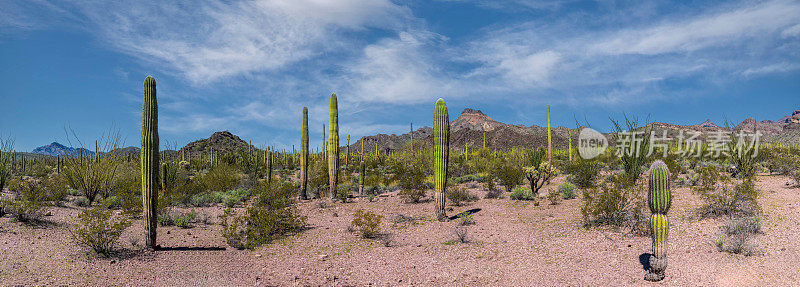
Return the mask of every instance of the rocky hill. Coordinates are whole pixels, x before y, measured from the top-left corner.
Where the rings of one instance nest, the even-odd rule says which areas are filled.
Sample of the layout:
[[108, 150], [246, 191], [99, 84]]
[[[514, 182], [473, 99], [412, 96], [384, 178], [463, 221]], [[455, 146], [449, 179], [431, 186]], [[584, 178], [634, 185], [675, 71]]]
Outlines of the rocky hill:
[[191, 155], [202, 154], [209, 154], [213, 148], [214, 153], [229, 153], [246, 151], [249, 145], [253, 150], [257, 150], [252, 146], [237, 136], [227, 131], [223, 131], [221, 132], [216, 132], [208, 138], [195, 141], [188, 144], [179, 150]]

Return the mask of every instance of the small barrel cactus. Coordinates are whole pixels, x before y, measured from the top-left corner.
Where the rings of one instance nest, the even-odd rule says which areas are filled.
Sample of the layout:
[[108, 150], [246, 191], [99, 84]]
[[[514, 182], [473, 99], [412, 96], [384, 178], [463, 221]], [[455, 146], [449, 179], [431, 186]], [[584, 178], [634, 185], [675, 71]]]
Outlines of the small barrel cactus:
[[434, 198], [435, 200], [435, 213], [438, 220], [442, 221], [446, 219], [445, 206], [445, 194], [447, 182], [447, 169], [449, 157], [449, 117], [446, 105], [444, 100], [440, 98], [435, 104], [434, 121], [434, 160], [435, 182]]
[[650, 268], [645, 276], [645, 280], [652, 281], [661, 281], [665, 276], [665, 270], [667, 266], [667, 243], [669, 224], [667, 213], [671, 205], [672, 199], [669, 184], [669, 170], [664, 162], [657, 160], [651, 167], [650, 172], [648, 196], [648, 205], [651, 212], [650, 224], [652, 240], [652, 255], [649, 260]]

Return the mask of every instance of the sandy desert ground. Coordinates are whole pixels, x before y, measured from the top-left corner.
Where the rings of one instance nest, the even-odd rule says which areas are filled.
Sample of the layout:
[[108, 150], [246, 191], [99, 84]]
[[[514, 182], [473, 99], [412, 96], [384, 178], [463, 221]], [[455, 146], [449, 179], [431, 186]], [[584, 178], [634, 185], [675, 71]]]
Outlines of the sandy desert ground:
[[[643, 261], [652, 246], [649, 238], [603, 228], [582, 228], [579, 197], [554, 206], [545, 200], [539, 207], [528, 201], [511, 201], [506, 193], [503, 199], [482, 199], [483, 191], [472, 189], [482, 200], [448, 211], [452, 216], [462, 211], [481, 209], [473, 215], [475, 223], [467, 226], [469, 243], [454, 243], [456, 221], [440, 222], [432, 219], [433, 203], [406, 204], [394, 193], [385, 194], [372, 203], [360, 198], [346, 204], [337, 203], [321, 209], [315, 201], [301, 202], [301, 212], [307, 216], [308, 229], [299, 234], [276, 241], [253, 251], [230, 248], [219, 234], [219, 207], [196, 208], [198, 212], [210, 216], [212, 224], [185, 229], [173, 226], [159, 228], [159, 244], [165, 249], [155, 252], [141, 251], [143, 236], [141, 220], [126, 231], [119, 244], [123, 251], [114, 258], [97, 258], [90, 256], [71, 241], [69, 227], [82, 209], [73, 206], [52, 208], [46, 224], [33, 227], [14, 222], [7, 216], [0, 220], [0, 282], [4, 285], [240, 286], [616, 286], [641, 285], [694, 286], [783, 286], [800, 285], [800, 276], [796, 271], [800, 247], [800, 189], [785, 187], [788, 178], [780, 176], [760, 176], [757, 185], [761, 192], [760, 203], [763, 210], [763, 234], [756, 237], [761, 255], [747, 257], [717, 251], [715, 243], [725, 219], [692, 219], [693, 210], [703, 203], [687, 188], [673, 188], [674, 200], [670, 214], [669, 263], [665, 280], [655, 283], [644, 281]], [[348, 231], [353, 212], [359, 208], [384, 215], [383, 232], [392, 235], [388, 248], [381, 240], [362, 238]], [[397, 216], [413, 217], [414, 221], [398, 222]], [[548, 187], [555, 187], [561, 180], [561, 176]]]

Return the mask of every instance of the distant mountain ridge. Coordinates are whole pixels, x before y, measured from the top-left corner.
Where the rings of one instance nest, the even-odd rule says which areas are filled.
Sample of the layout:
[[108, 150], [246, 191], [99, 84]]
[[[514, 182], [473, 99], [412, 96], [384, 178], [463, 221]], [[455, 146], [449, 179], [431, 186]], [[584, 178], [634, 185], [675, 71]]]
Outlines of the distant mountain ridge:
[[94, 155], [94, 152], [84, 148], [77, 148], [69, 147], [56, 142], [51, 143], [51, 144], [35, 148], [31, 153], [52, 156], [77, 156], [81, 154], [88, 155]]

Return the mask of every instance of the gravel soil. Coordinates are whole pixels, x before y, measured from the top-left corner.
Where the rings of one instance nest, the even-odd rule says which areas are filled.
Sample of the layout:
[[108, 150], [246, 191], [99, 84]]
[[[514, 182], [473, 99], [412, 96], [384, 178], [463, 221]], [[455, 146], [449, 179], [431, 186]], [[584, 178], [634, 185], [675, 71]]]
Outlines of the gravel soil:
[[[74, 244], [69, 231], [82, 207], [52, 207], [43, 225], [31, 226], [16, 222], [7, 216], [0, 218], [0, 286], [22, 285], [217, 286], [611, 286], [646, 285], [703, 286], [798, 286], [800, 281], [796, 266], [800, 260], [800, 189], [786, 187], [787, 176], [760, 176], [757, 185], [761, 193], [763, 233], [755, 238], [760, 255], [747, 256], [718, 252], [715, 245], [725, 219], [695, 219], [694, 212], [703, 202], [687, 188], [673, 188], [674, 201], [670, 211], [669, 258], [665, 280], [655, 283], [644, 281], [646, 257], [652, 245], [649, 237], [606, 228], [583, 228], [580, 197], [552, 205], [544, 198], [538, 206], [529, 201], [511, 201], [506, 192], [503, 199], [483, 199], [485, 192], [475, 185], [470, 190], [482, 199], [447, 211], [449, 215], [479, 209], [474, 215], [474, 224], [467, 225], [469, 243], [457, 243], [453, 233], [458, 221], [440, 222], [433, 219], [433, 202], [406, 204], [394, 193], [384, 194], [371, 203], [365, 197], [346, 204], [335, 203], [321, 209], [315, 201], [302, 202], [299, 209], [307, 218], [308, 228], [299, 234], [281, 239], [253, 251], [230, 248], [220, 235], [219, 218], [222, 207], [195, 208], [197, 212], [212, 219], [210, 224], [195, 224], [193, 228], [159, 227], [158, 241], [163, 250], [151, 252], [141, 250], [144, 239], [141, 219], [124, 233], [118, 245], [122, 251], [112, 258], [96, 258]], [[348, 230], [353, 213], [359, 209], [368, 210], [384, 216], [382, 239], [363, 239]], [[546, 193], [562, 181], [562, 176], [542, 190]]]

